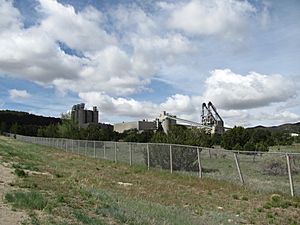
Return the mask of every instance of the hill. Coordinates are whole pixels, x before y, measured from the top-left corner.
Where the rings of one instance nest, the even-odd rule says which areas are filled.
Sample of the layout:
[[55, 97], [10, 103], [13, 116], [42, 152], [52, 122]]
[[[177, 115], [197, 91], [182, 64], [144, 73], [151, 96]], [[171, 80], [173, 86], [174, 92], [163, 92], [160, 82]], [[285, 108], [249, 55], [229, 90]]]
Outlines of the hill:
[[294, 133], [300, 133], [300, 122], [296, 123], [289, 123], [276, 126], [267, 127], [263, 126], [259, 125], [261, 126], [251, 127], [247, 129], [266, 129], [272, 132], [277, 132]]
[[14, 111], [8, 110], [0, 110], [0, 128], [2, 132], [7, 132], [11, 131], [12, 127], [14, 128], [17, 133], [26, 135], [30, 135], [35, 136], [37, 133], [38, 128], [43, 127], [45, 127], [51, 124], [56, 124], [61, 122], [61, 119], [53, 117], [48, 117], [40, 116], [32, 114], [25, 112]]

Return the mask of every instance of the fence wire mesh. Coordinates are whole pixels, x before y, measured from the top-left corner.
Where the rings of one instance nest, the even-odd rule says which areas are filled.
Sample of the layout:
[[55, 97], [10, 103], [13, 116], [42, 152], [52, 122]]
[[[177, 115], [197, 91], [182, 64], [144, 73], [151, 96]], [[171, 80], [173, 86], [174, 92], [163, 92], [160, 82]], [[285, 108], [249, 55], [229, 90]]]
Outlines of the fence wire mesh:
[[255, 152], [231, 151], [222, 149], [170, 144], [152, 143], [139, 143], [117, 142], [102, 141], [76, 140], [56, 138], [31, 137], [19, 135], [12, 136], [21, 141], [58, 148], [70, 153], [82, 155], [88, 157], [104, 159], [116, 162], [127, 163], [131, 165], [143, 165], [149, 168], [155, 168], [163, 170], [167, 170], [171, 172], [181, 173], [206, 178], [210, 178], [238, 183], [248, 186], [254, 190], [270, 192], [280, 192], [293, 195], [300, 195], [300, 153], [270, 152]]

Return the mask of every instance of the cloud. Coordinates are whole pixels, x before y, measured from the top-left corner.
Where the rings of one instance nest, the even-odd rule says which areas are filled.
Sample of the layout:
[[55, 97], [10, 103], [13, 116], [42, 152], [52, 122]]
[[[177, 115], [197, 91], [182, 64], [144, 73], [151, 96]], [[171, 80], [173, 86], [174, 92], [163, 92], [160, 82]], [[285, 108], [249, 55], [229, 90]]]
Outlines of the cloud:
[[21, 15], [17, 9], [13, 7], [12, 1], [10, 0], [1, 0], [0, 3], [0, 34], [3, 30], [10, 29], [14, 29], [20, 26], [21, 24]]
[[56, 1], [43, 0], [39, 0], [40, 4], [38, 8], [39, 11], [44, 14], [44, 19], [42, 19], [40, 27], [43, 32], [45, 32], [55, 40], [59, 40], [65, 43], [70, 47], [82, 51], [89, 51], [93, 52], [104, 48], [109, 45], [113, 45], [117, 43], [117, 40], [113, 36], [108, 34], [105, 30], [101, 28], [101, 25], [104, 21], [104, 17], [101, 12], [94, 8], [90, 6], [86, 7], [82, 11], [76, 12], [73, 6], [69, 5], [64, 5]]
[[13, 89], [9, 90], [9, 94], [10, 98], [14, 100], [17, 99], [22, 99], [31, 97], [31, 93], [30, 95], [26, 90], [22, 90]]
[[[5, 21], [0, 36], [0, 73], [25, 79], [44, 85], [52, 85], [58, 90], [63, 93], [70, 91], [77, 93], [90, 91], [101, 92], [117, 96], [128, 95], [142, 91], [149, 82], [160, 70], [162, 66], [176, 64], [179, 58], [194, 51], [192, 46], [188, 39], [179, 34], [172, 34], [167, 32], [162, 35], [156, 30], [157, 23], [138, 6], [122, 6], [112, 10], [115, 14], [110, 32], [106, 31], [106, 24], [109, 13], [104, 16], [102, 12], [90, 6], [85, 7], [82, 11], [76, 11], [72, 5], [64, 5], [56, 1], [39, 0], [38, 12], [42, 15], [37, 23], [28, 28], [24, 28], [19, 11], [9, 2], [4, 1], [0, 6], [1, 10], [10, 12], [0, 16], [0, 21]], [[74, 52], [79, 54], [70, 54]]]
[[88, 92], [84, 93], [79, 93], [79, 97], [84, 101], [88, 103], [86, 105], [91, 106], [95, 105], [99, 106], [101, 112], [108, 114], [112, 113], [116, 116], [127, 116], [135, 118], [155, 118], [159, 111], [158, 110], [157, 105], [150, 102], [144, 101], [137, 101], [131, 98], [130, 99], [122, 98], [114, 98], [102, 93], [96, 92]]
[[295, 122], [300, 117], [296, 113], [290, 112], [287, 108], [277, 109], [287, 101], [294, 98], [297, 94], [295, 85], [289, 80], [281, 75], [265, 75], [253, 72], [246, 75], [237, 74], [228, 69], [212, 71], [205, 83], [205, 90], [203, 94], [189, 96], [191, 95], [176, 94], [168, 97], [160, 103], [155, 104], [150, 101], [138, 101], [131, 98], [114, 98], [103, 93], [91, 92], [80, 93], [79, 97], [90, 105], [98, 105], [101, 111], [105, 114], [110, 114], [130, 117], [135, 119], [152, 118], [158, 117], [160, 111], [166, 111], [179, 117], [195, 121], [200, 121], [202, 103], [212, 101], [221, 116], [225, 121], [226, 125], [231, 126], [237, 125], [250, 126], [254, 124], [260, 124], [263, 122], [268, 123], [268, 121], [287, 122]]
[[281, 75], [265, 75], [254, 72], [244, 75], [237, 74], [228, 69], [223, 70], [215, 70], [211, 72], [211, 76], [206, 81], [206, 88], [203, 96], [207, 101], [211, 101], [219, 107], [226, 109], [247, 109], [267, 106], [273, 103], [283, 102], [296, 96], [296, 87], [294, 83]]
[[244, 31], [247, 26], [247, 22], [255, 13], [257, 9], [247, 1], [223, 0], [190, 0], [192, 1], [168, 5], [165, 3], [159, 5], [165, 9], [170, 10], [170, 16], [168, 22], [169, 26], [172, 28], [178, 29], [193, 35], [221, 35], [227, 37], [239, 36], [239, 33]]

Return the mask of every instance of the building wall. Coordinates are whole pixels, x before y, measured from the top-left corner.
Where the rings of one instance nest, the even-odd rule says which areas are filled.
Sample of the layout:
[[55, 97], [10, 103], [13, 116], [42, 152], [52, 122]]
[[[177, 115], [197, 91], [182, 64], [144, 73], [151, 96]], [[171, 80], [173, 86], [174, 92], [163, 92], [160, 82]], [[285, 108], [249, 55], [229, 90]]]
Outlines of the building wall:
[[93, 110], [85, 110], [84, 108], [84, 104], [82, 103], [80, 104], [74, 105], [72, 108], [72, 119], [77, 122], [78, 122], [79, 127], [84, 127], [88, 126], [84, 124], [91, 124], [89, 123], [98, 124], [98, 123], [99, 120], [97, 106], [93, 107]]
[[138, 121], [138, 128], [136, 128], [140, 131], [141, 130], [156, 130], [157, 128], [156, 121]]
[[122, 133], [126, 130], [134, 129], [138, 129], [138, 121], [133, 121], [135, 122], [126, 122], [114, 124], [114, 131], [121, 133]]
[[131, 122], [128, 122], [118, 123], [114, 125], [114, 131], [121, 133], [123, 133], [125, 130], [136, 129], [139, 131], [152, 130], [156, 130], [157, 128], [156, 121], [135, 121]]

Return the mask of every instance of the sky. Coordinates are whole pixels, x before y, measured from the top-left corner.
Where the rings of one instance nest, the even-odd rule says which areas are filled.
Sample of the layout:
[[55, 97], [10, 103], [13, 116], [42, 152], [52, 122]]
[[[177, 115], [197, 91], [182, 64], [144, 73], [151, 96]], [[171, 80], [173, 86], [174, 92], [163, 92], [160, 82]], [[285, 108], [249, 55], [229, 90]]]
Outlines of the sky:
[[83, 102], [89, 108], [95, 105], [100, 109], [100, 122], [112, 123], [142, 119], [155, 119], [163, 110], [182, 118], [200, 122], [202, 103], [212, 101], [227, 126], [241, 125], [246, 127], [261, 125], [269, 126], [300, 121], [300, 99], [299, 95], [300, 61], [300, 0], [168, 0], [39, 0], [0, 0], [0, 108], [28, 112], [40, 115], [57, 117], [71, 109], [72, 105]]

